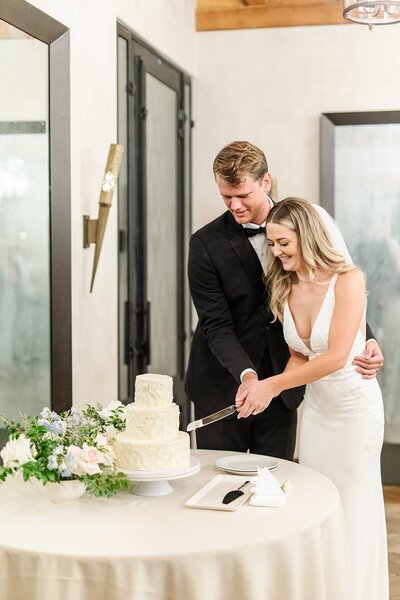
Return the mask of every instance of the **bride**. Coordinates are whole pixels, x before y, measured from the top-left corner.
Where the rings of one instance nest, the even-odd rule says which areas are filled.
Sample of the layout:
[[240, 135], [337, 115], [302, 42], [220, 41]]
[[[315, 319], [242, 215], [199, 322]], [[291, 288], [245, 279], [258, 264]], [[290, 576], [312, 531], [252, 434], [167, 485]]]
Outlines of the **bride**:
[[364, 273], [335, 251], [317, 211], [306, 200], [287, 198], [276, 205], [270, 212], [266, 224], [269, 249], [267, 271], [267, 283], [270, 293], [270, 308], [274, 318], [282, 321], [285, 339], [290, 349], [290, 358], [283, 373], [261, 381], [250, 380], [240, 385], [236, 399], [240, 419], [265, 410], [273, 398], [286, 389], [307, 384], [299, 438], [299, 462], [323, 473], [336, 484], [342, 501], [347, 533], [354, 600], [388, 600], [388, 577], [386, 530], [380, 468], [380, 456], [383, 440], [384, 417], [381, 392], [376, 378], [363, 379], [351, 363], [355, 355], [364, 353], [365, 340], [366, 289]]

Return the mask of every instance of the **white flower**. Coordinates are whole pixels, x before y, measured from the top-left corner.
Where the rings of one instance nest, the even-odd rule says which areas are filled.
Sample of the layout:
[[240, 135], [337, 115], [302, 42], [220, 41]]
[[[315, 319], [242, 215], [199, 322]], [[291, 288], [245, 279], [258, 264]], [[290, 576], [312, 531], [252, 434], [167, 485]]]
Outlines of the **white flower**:
[[106, 438], [108, 442], [109, 442], [114, 439], [117, 433], [118, 433], [118, 429], [112, 426], [107, 426], [106, 429], [103, 434]]
[[100, 416], [105, 420], [107, 420], [111, 415], [113, 410], [117, 409], [117, 408], [121, 407], [123, 410], [118, 411], [119, 416], [120, 414], [121, 419], [125, 419], [126, 408], [121, 401], [111, 401], [100, 411], [99, 412]]
[[18, 439], [10, 439], [0, 453], [1, 458], [3, 459], [4, 467], [13, 468], [24, 464], [30, 461], [34, 460], [32, 453], [30, 440], [23, 434], [21, 434]]
[[108, 445], [108, 440], [106, 436], [100, 433], [97, 433], [95, 440], [95, 444], [99, 449]]
[[102, 452], [106, 454], [110, 457], [112, 463], [115, 457], [113, 447], [109, 442], [110, 441], [106, 434], [99, 433], [96, 435], [95, 442], [95, 446]]

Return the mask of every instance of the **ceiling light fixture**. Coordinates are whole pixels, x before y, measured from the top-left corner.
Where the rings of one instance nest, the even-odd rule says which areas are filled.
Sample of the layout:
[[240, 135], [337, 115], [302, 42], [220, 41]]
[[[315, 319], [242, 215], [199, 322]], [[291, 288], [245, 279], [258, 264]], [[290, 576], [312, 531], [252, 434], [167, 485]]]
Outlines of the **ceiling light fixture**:
[[347, 20], [362, 24], [368, 25], [371, 30], [374, 25], [382, 25], [400, 23], [400, 0], [344, 0], [344, 4], [343, 17]]

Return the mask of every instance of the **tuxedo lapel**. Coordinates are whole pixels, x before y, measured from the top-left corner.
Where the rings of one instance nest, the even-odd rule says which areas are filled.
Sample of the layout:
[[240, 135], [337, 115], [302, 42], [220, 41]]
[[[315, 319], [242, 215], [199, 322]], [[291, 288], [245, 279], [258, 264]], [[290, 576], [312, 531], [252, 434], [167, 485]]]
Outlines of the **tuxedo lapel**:
[[263, 270], [259, 259], [254, 249], [245, 234], [241, 225], [237, 223], [229, 212], [227, 213], [227, 229], [230, 242], [235, 252], [243, 266], [258, 296], [263, 296], [265, 289], [263, 278]]

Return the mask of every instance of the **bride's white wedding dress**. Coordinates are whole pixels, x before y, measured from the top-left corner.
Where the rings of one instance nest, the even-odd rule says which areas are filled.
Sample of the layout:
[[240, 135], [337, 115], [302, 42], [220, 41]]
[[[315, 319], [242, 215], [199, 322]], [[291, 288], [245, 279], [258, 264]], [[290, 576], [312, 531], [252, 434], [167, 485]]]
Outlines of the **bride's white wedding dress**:
[[[347, 532], [353, 600], [389, 600], [388, 584], [387, 541], [380, 467], [380, 456], [383, 440], [384, 418], [381, 392], [376, 378], [368, 380], [362, 378], [351, 363], [355, 355], [364, 353], [365, 339], [359, 330], [344, 368], [311, 384], [307, 385], [299, 437], [299, 462], [324, 474], [335, 483], [341, 497]], [[284, 334], [287, 344], [296, 351], [306, 355], [310, 361], [327, 350], [330, 325], [335, 303], [334, 286], [338, 275], [333, 275], [324, 300], [311, 332], [310, 340], [303, 340], [298, 335], [293, 317], [287, 302], [284, 308]]]

